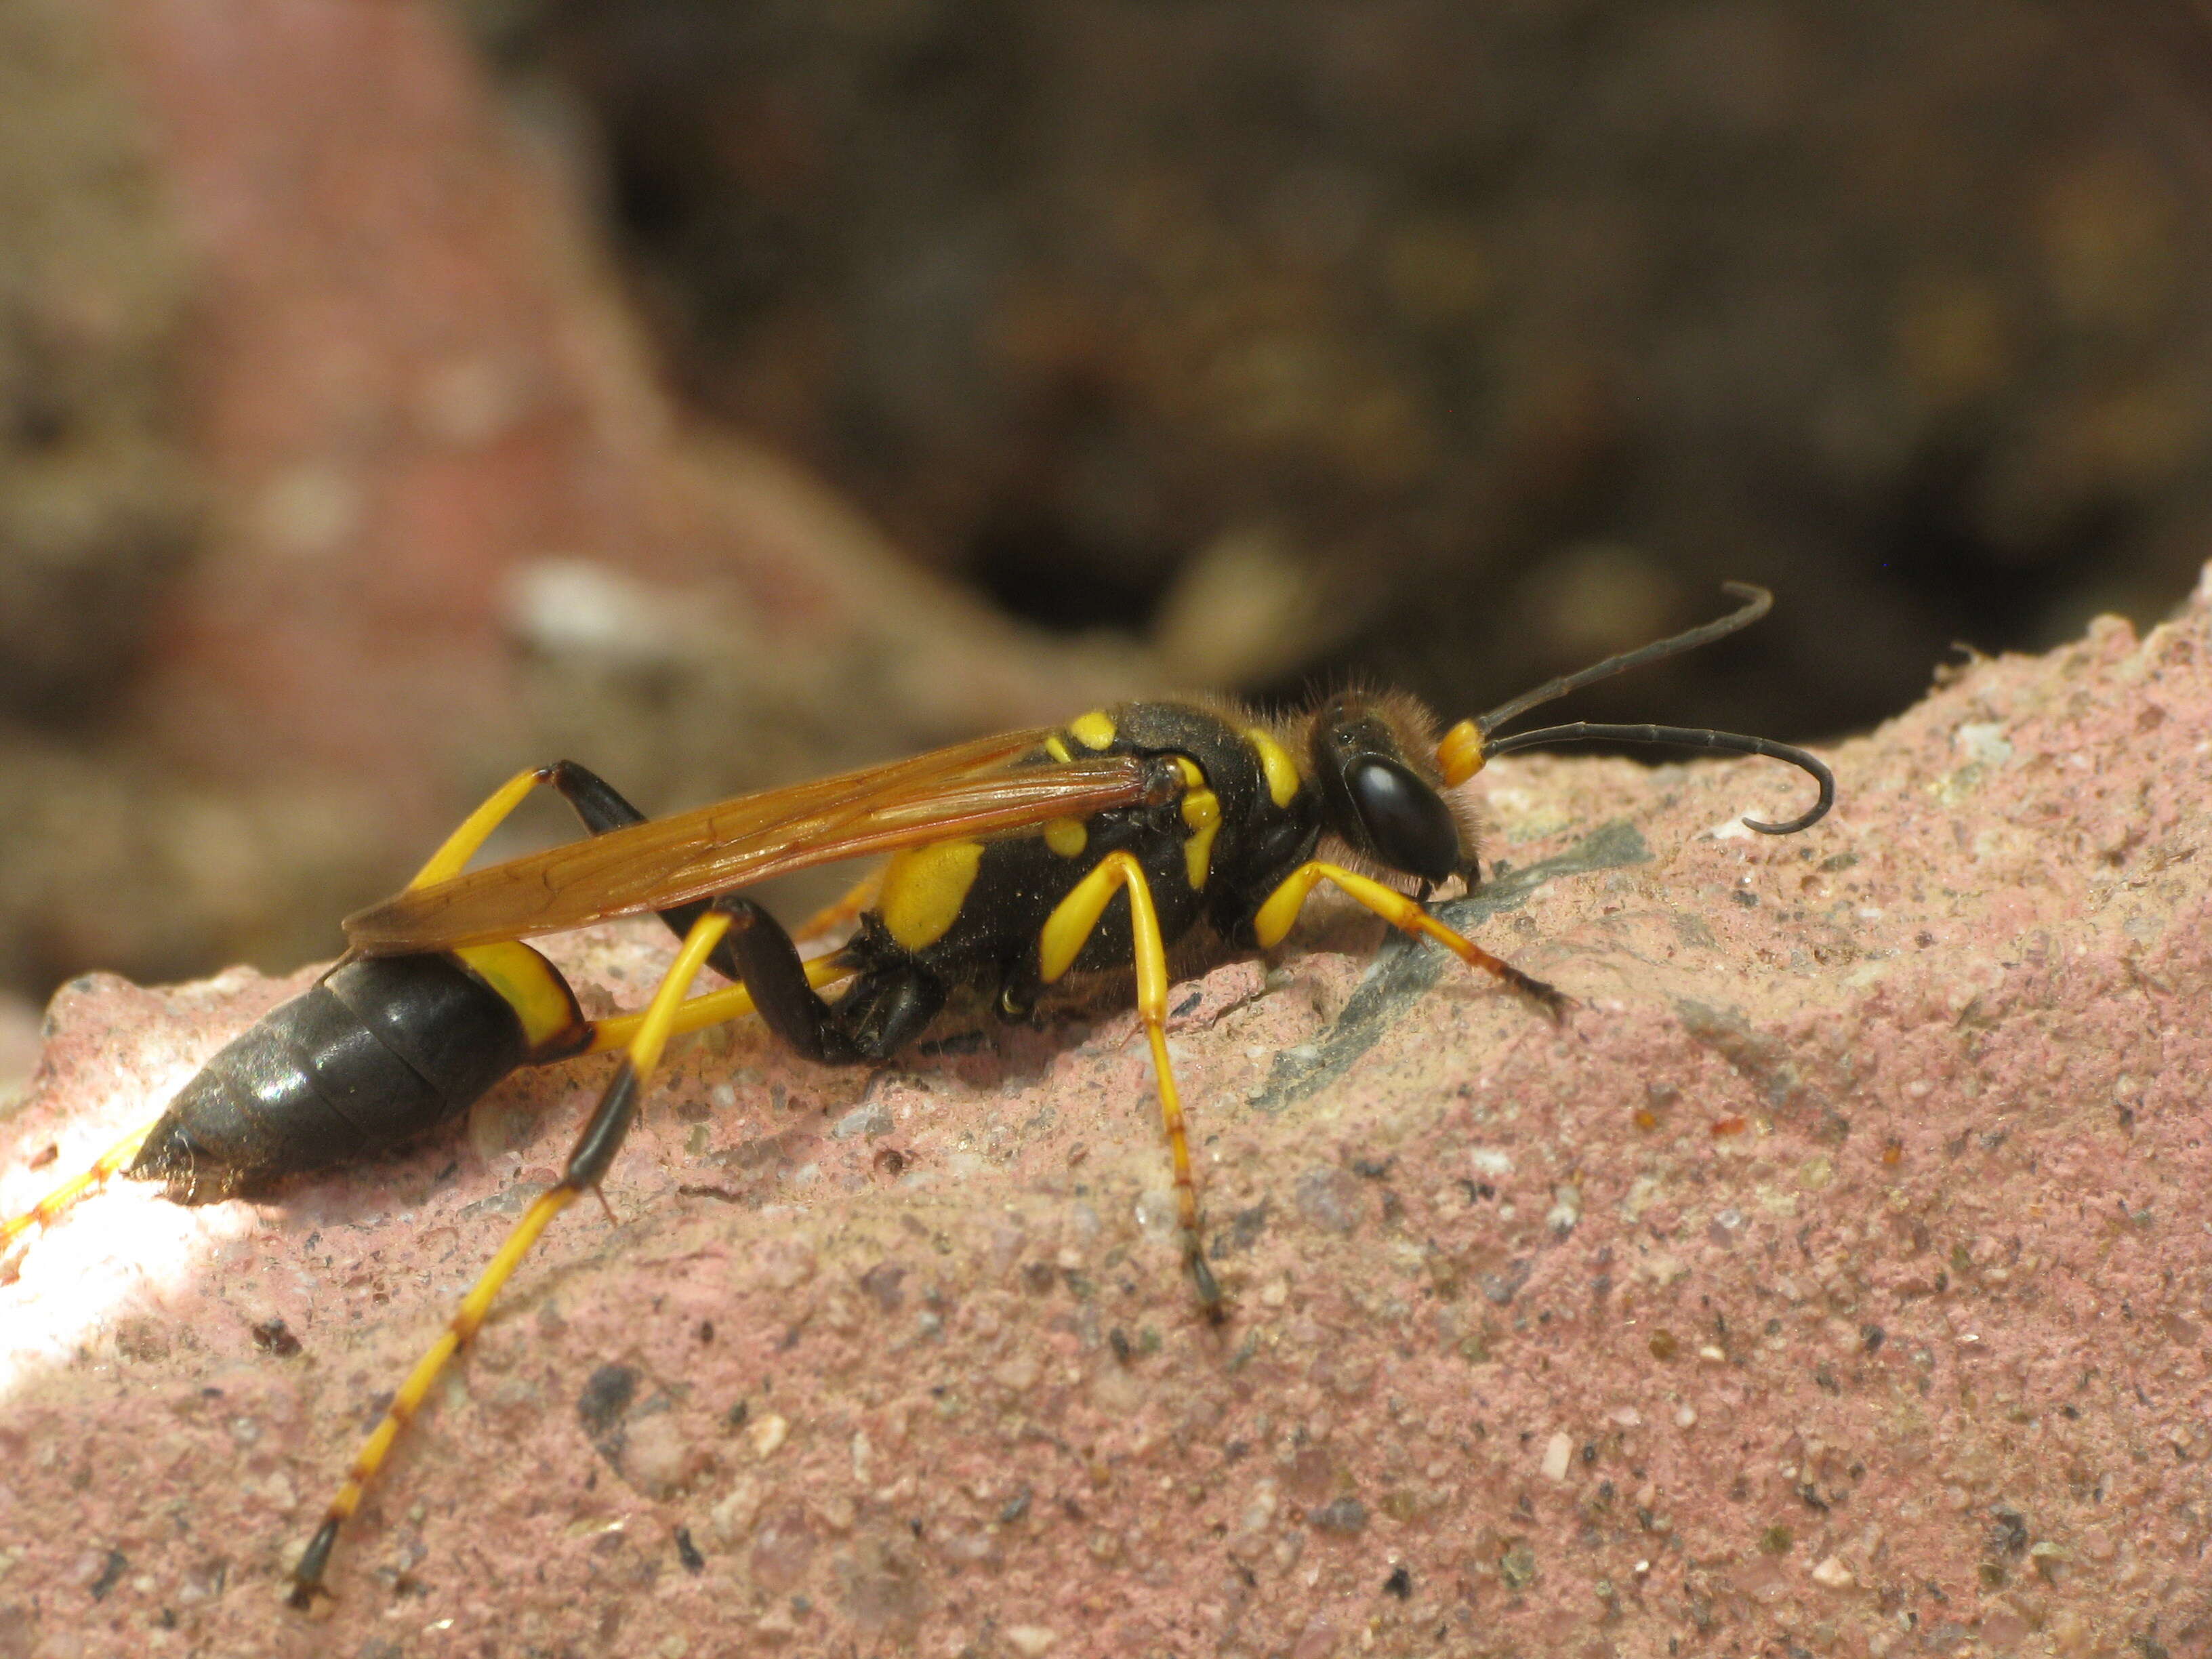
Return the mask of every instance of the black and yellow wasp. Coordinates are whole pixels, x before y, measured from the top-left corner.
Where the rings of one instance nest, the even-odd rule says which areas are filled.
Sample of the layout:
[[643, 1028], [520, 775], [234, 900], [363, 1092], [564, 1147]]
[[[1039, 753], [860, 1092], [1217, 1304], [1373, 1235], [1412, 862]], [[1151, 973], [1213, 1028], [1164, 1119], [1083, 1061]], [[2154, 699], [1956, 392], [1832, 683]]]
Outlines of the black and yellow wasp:
[[[1497, 738], [1500, 725], [1603, 677], [1708, 642], [1758, 619], [1772, 603], [1764, 590], [1729, 583], [1741, 606], [1729, 617], [1595, 665], [1444, 731], [1409, 696], [1345, 692], [1289, 720], [1265, 721], [1220, 702], [1146, 701], [649, 822], [598, 777], [568, 762], [520, 774], [469, 817], [398, 896], [347, 920], [347, 956], [315, 985], [239, 1036], [186, 1085], [163, 1115], [27, 1213], [0, 1226], [0, 1249], [115, 1172], [161, 1182], [179, 1202], [209, 1202], [392, 1147], [456, 1116], [516, 1067], [619, 1049], [623, 1058], [553, 1185], [527, 1211], [392, 1401], [294, 1571], [290, 1600], [304, 1607], [319, 1594], [334, 1541], [401, 1431], [548, 1222], [605, 1176], [671, 1036], [754, 1012], [802, 1055], [827, 1064], [880, 1061], [918, 1037], [957, 988], [982, 990], [1012, 1019], [1063, 975], [1134, 969], [1138, 1011], [1151, 1046], [1175, 1180], [1183, 1261], [1207, 1316], [1219, 1318], [1223, 1300], [1203, 1249], [1182, 1113], [1166, 1046], [1167, 948], [1201, 928], [1230, 950], [1267, 949], [1284, 939], [1314, 889], [1326, 883], [1407, 933], [1428, 936], [1559, 1018], [1567, 1000], [1444, 926], [1425, 905], [1440, 884], [1479, 881], [1476, 845], [1463, 806], [1448, 793], [1497, 755], [1542, 744], [1590, 740], [1696, 747], [1778, 757], [1818, 781], [1817, 802], [1789, 823], [1746, 822], [1768, 835], [1805, 830], [1832, 805], [1832, 776], [1813, 755], [1765, 738], [1667, 726], [1575, 724]], [[648, 1007], [641, 1013], [587, 1020], [562, 976], [523, 939], [656, 909], [684, 941]], [[842, 945], [808, 962], [793, 935], [743, 890], [769, 876], [884, 854], [883, 868], [799, 935], [852, 925]], [[465, 864], [525, 796], [551, 784], [593, 833], [584, 841], [465, 873]], [[690, 995], [704, 966], [730, 983]]]

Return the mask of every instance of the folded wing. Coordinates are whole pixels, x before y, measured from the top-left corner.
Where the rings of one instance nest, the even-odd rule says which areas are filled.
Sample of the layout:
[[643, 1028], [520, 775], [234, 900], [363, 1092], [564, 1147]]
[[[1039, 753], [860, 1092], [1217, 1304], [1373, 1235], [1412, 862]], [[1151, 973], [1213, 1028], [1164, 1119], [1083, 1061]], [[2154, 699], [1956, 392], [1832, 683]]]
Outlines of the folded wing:
[[996, 735], [887, 765], [737, 798], [501, 863], [399, 894], [345, 921], [349, 948], [357, 954], [382, 955], [450, 949], [544, 934], [740, 888], [779, 874], [945, 839], [1009, 833], [1059, 818], [1170, 798], [1173, 786], [1157, 763], [1130, 756], [1085, 757], [1065, 763], [1010, 765], [1048, 735], [1043, 729]]

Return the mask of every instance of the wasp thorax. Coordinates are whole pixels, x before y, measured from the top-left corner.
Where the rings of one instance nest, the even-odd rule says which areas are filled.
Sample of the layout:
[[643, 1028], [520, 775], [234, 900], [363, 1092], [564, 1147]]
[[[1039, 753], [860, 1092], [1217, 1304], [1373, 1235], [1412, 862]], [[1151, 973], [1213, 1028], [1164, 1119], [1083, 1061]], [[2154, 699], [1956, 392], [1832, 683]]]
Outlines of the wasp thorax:
[[1412, 699], [1346, 694], [1330, 699], [1316, 712], [1308, 738], [1309, 757], [1321, 791], [1328, 827], [1358, 854], [1383, 866], [1437, 884], [1461, 872], [1467, 856], [1457, 817], [1440, 791], [1441, 781], [1429, 757], [1433, 748], [1429, 716]]

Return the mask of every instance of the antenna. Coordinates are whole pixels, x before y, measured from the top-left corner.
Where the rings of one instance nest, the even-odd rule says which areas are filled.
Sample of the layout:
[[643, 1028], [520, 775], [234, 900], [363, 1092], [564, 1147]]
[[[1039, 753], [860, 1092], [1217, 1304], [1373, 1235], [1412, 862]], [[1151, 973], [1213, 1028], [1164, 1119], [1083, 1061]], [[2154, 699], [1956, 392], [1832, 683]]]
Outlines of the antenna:
[[1809, 774], [1820, 786], [1814, 806], [1796, 818], [1778, 824], [1746, 817], [1746, 827], [1766, 835], [1790, 834], [1809, 828], [1827, 814], [1834, 801], [1834, 779], [1828, 767], [1808, 750], [1761, 738], [1706, 729], [1577, 722], [1491, 739], [1492, 732], [1528, 710], [1620, 673], [1704, 646], [1735, 632], [1764, 617], [1774, 603], [1771, 591], [1750, 584], [1728, 580], [1722, 591], [1743, 603], [1730, 615], [1640, 647], [1616, 654], [1577, 672], [1554, 678], [1475, 718], [1459, 721], [1441, 739], [1437, 754], [1448, 786], [1462, 782], [1494, 757], [1541, 744], [1597, 741], [1712, 750], [1779, 759]]

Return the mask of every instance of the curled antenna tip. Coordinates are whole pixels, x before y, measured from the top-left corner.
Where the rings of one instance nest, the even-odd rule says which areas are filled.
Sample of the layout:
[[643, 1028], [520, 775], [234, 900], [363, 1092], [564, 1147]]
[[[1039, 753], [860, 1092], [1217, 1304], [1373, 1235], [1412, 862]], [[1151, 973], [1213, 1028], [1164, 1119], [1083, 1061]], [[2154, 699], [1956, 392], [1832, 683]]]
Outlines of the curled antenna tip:
[[1825, 763], [1802, 748], [1761, 740], [1759, 748], [1746, 750], [1792, 764], [1814, 779], [1819, 788], [1815, 803], [1799, 817], [1779, 823], [1771, 823], [1745, 816], [1741, 821], [1747, 828], [1761, 834], [1776, 836], [1794, 834], [1809, 828], [1826, 816], [1833, 805], [1835, 789], [1833, 774]]
[[1834, 803], [1834, 775], [1824, 762], [1802, 748], [1758, 737], [1708, 730], [1644, 725], [1577, 723], [1515, 734], [1488, 744], [1490, 757], [1547, 744], [1599, 741], [1624, 744], [1665, 745], [1762, 757], [1781, 761], [1806, 773], [1815, 781], [1819, 792], [1814, 804], [1799, 817], [1777, 824], [1746, 817], [1741, 821], [1751, 830], [1766, 835], [1794, 834], [1811, 827], [1826, 815]]

